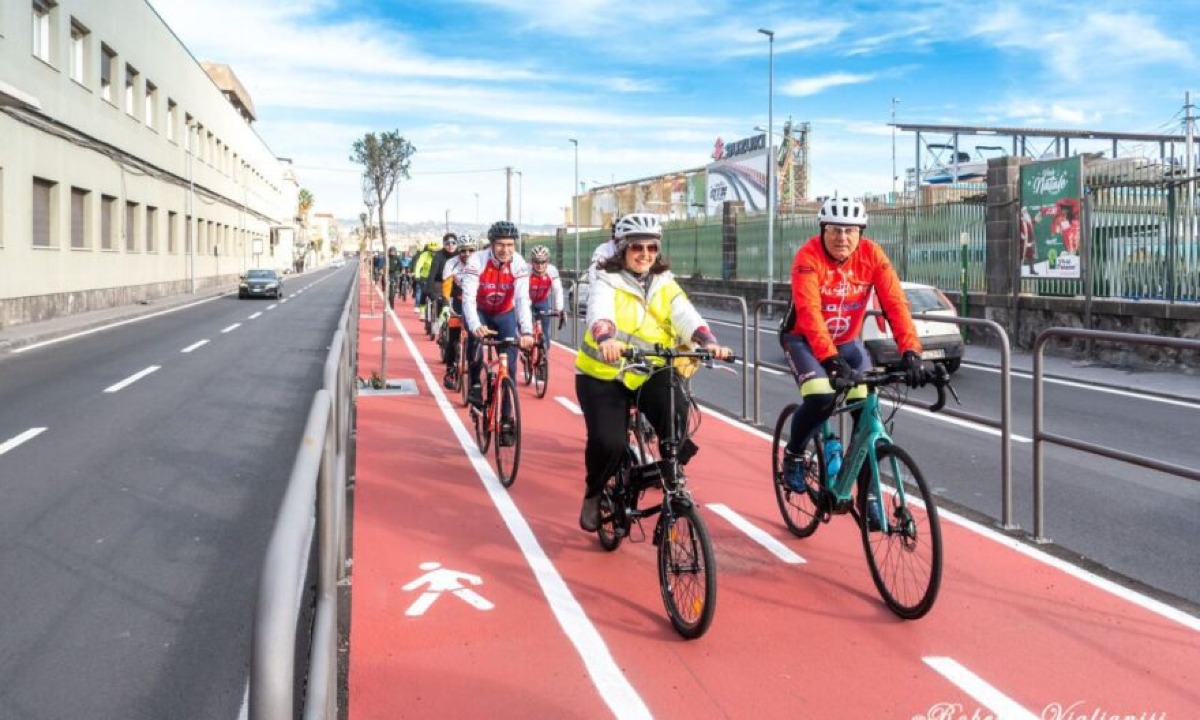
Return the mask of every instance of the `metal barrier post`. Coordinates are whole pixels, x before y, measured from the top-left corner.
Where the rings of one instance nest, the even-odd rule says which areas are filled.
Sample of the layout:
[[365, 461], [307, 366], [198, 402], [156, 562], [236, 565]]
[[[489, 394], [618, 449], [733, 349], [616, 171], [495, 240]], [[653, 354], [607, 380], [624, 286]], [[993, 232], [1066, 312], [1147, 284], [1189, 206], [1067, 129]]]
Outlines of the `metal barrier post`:
[[747, 412], [749, 388], [748, 367], [748, 318], [747, 307], [744, 297], [732, 295], [699, 292], [697, 293], [688, 293], [689, 298], [702, 297], [712, 299], [731, 300], [736, 302], [740, 307], [742, 322], [742, 360], [743, 364], [742, 383], [742, 421], [749, 420]]
[[764, 299], [757, 302], [754, 307], [753, 321], [754, 351], [754, 400], [753, 404], [754, 412], [753, 420], [756, 425], [761, 425], [760, 410], [760, 374], [759, 341], [759, 329], [760, 309], [770, 306], [787, 307], [789, 303], [784, 301]]
[[1179, 338], [1161, 338], [1145, 335], [1061, 327], [1051, 327], [1041, 332], [1035, 340], [1033, 352], [1033, 447], [1034, 541], [1040, 543], [1052, 542], [1044, 534], [1044, 443], [1049, 442], [1084, 452], [1088, 452], [1165, 473], [1200, 481], [1200, 470], [1129, 453], [1103, 446], [1084, 442], [1044, 431], [1043, 354], [1044, 346], [1051, 337], [1065, 337], [1140, 345], [1151, 345], [1188, 350], [1200, 350], [1200, 340]]

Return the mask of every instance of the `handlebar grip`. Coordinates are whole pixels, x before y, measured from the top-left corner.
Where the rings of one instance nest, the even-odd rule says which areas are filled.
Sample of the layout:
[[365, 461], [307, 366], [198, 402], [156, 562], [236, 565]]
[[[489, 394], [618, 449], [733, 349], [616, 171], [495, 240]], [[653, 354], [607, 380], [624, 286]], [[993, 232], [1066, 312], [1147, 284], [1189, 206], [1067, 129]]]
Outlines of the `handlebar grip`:
[[943, 409], [946, 403], [946, 388], [949, 381], [949, 373], [942, 365], [935, 365], [934, 370], [928, 373], [930, 378], [930, 382], [934, 385], [937, 393], [937, 399], [935, 403], [929, 407], [929, 411], [936, 413]]

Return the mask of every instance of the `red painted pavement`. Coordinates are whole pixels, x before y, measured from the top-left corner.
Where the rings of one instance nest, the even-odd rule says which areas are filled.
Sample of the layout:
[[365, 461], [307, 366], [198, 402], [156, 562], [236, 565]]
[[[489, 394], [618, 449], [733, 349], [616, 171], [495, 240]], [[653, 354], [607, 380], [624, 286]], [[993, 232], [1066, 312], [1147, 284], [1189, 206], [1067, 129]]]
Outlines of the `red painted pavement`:
[[[941, 594], [931, 614], [918, 621], [900, 621], [885, 608], [871, 581], [856, 526], [840, 517], [804, 541], [791, 537], [780, 520], [769, 480], [769, 440], [706, 414], [697, 438], [702, 450], [689, 467], [690, 485], [699, 503], [723, 503], [808, 561], [787, 565], [712, 511], [704, 510], [718, 560], [718, 598], [715, 622], [703, 639], [683, 641], [668, 624], [659, 594], [652, 544], [627, 542], [610, 555], [576, 525], [582, 492], [583, 421], [553, 398], [574, 399], [571, 353], [556, 349], [546, 399], [520, 389], [524, 441], [520, 471], [510, 491], [480, 477], [402, 335], [389, 319], [388, 377], [414, 379], [421, 391], [415, 396], [359, 396], [358, 419], [349, 713], [352, 720], [407, 717], [602, 717], [607, 716], [813, 718], [1196, 717], [1200, 708], [1200, 622], [1190, 616], [1165, 614], [1108, 591], [994, 534], [943, 518], [945, 565]], [[481, 585], [466, 585], [492, 609], [480, 609], [452, 593], [440, 592], [421, 616], [405, 615], [425, 590], [403, 588], [426, 572], [422, 562], [479, 577]], [[360, 321], [360, 376], [380, 367], [380, 318]], [[440, 381], [435, 345], [424, 337], [408, 302], [398, 316], [421, 359]], [[499, 509], [502, 504], [519, 513], [516, 533], [526, 524], [547, 562], [527, 560]], [[950, 658], [984, 683], [960, 688], [925, 659]], [[544, 590], [545, 564], [564, 581], [565, 593]], [[547, 594], [575, 620], [559, 622]], [[450, 413], [469, 423], [454, 395]], [[609, 657], [617, 679], [603, 675]], [[572, 597], [584, 615], [571, 616]], [[362, 313], [372, 309], [364, 289]]]

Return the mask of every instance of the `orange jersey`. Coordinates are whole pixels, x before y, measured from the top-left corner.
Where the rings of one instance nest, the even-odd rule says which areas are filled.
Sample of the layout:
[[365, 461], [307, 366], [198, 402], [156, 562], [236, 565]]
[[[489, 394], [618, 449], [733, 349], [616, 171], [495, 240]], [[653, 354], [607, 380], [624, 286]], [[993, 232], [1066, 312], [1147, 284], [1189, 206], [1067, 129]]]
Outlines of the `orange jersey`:
[[838, 263], [826, 252], [820, 235], [811, 238], [797, 251], [792, 268], [792, 296], [796, 320], [788, 332], [804, 336], [818, 360], [823, 361], [837, 354], [836, 346], [849, 342], [859, 336], [870, 299], [871, 291], [874, 287], [901, 353], [910, 350], [920, 353], [921, 347], [899, 279], [882, 249], [872, 241], [863, 237], [854, 253], [843, 263]]

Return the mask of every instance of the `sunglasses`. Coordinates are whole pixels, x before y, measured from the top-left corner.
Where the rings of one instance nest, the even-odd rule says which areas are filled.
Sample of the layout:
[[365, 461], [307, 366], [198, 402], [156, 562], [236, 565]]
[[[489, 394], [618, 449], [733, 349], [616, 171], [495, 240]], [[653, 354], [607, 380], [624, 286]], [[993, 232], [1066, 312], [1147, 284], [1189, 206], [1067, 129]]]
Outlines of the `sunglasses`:
[[659, 253], [659, 245], [656, 243], [645, 244], [641, 243], [631, 243], [627, 247], [635, 252], [642, 252]]
[[463, 248], [459, 250], [460, 255], [461, 254], [470, 254], [475, 252], [475, 248]]

